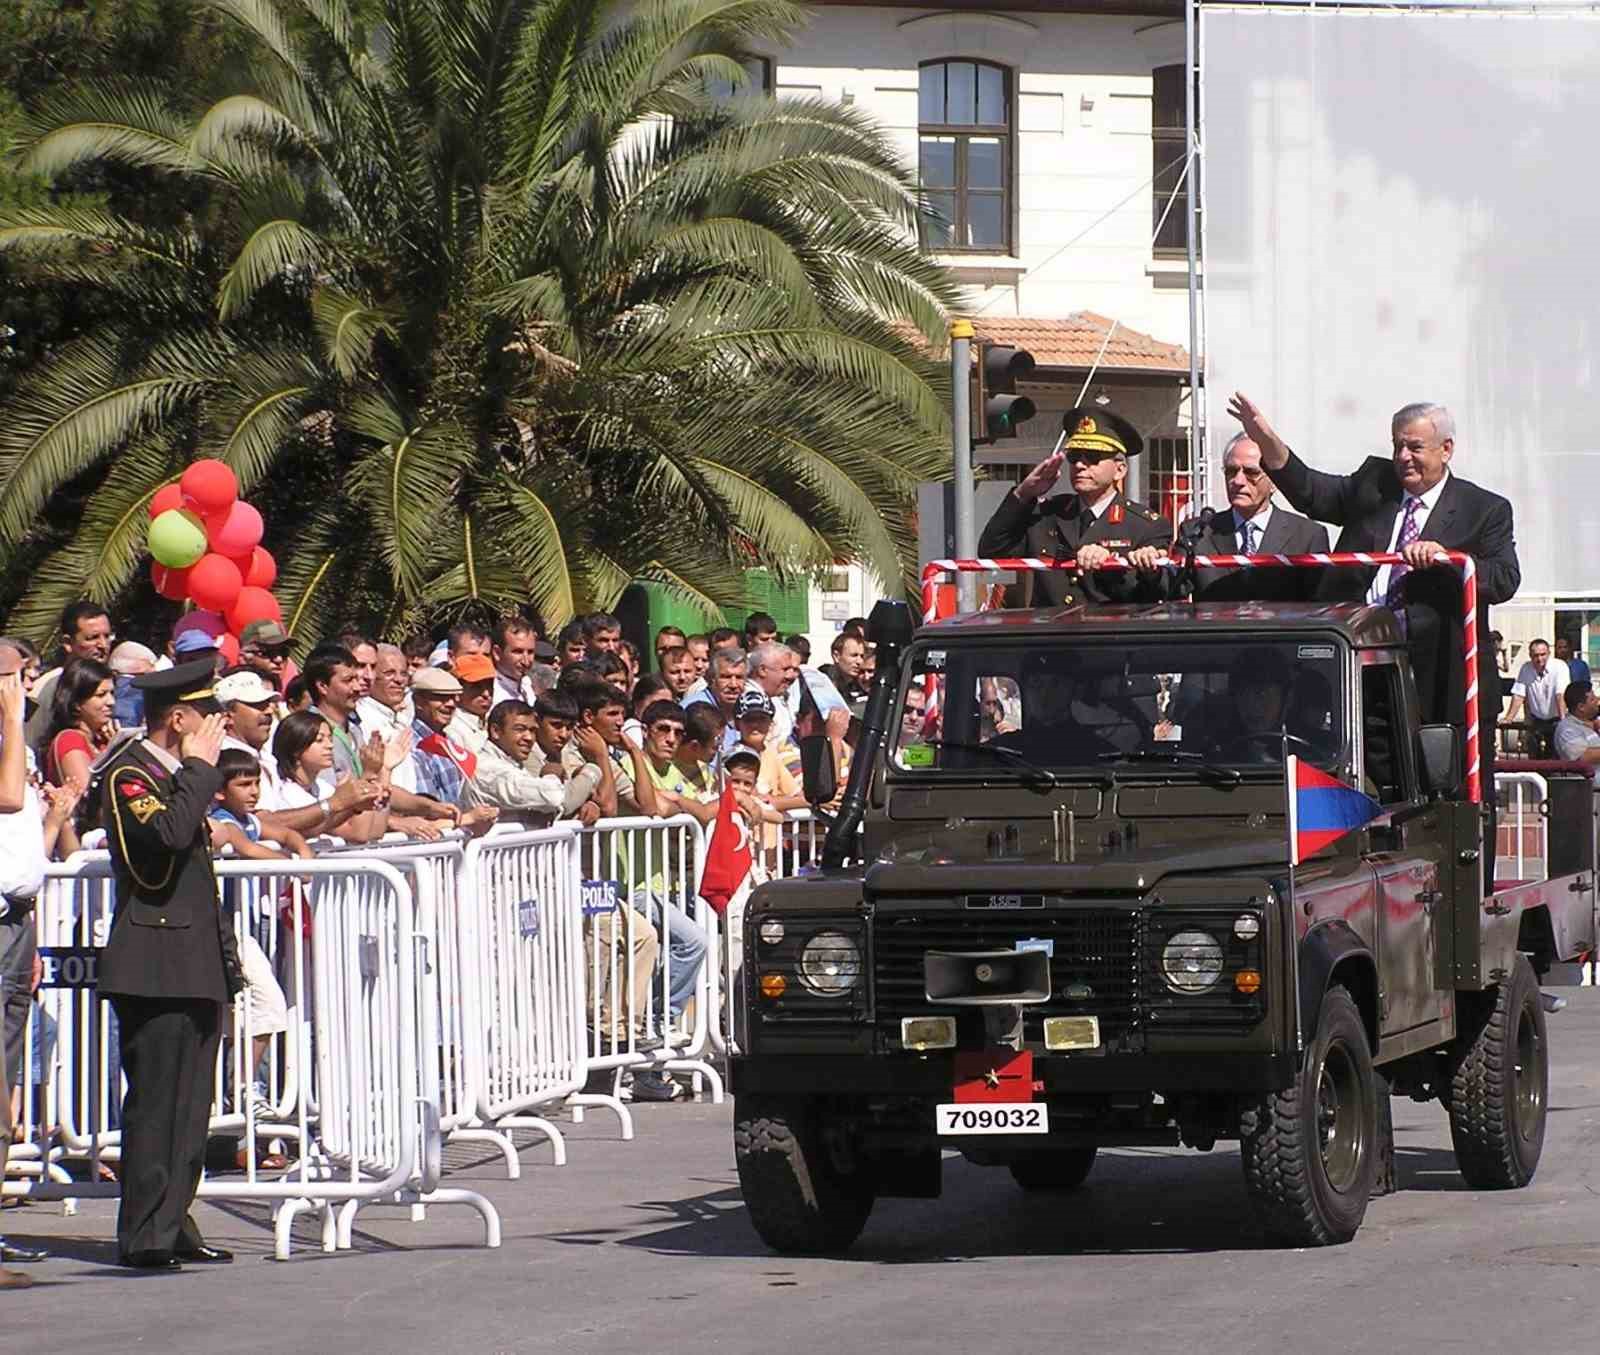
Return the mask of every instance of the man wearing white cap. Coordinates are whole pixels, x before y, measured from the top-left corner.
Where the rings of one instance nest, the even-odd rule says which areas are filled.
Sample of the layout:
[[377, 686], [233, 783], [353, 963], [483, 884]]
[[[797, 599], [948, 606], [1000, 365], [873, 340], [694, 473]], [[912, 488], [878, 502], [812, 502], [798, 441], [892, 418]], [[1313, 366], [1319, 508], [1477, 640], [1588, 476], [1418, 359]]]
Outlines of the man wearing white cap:
[[270, 750], [279, 712], [279, 697], [263, 674], [251, 667], [235, 667], [215, 683], [215, 698], [228, 718], [229, 731], [222, 746], [244, 750], [256, 758], [261, 769], [257, 815], [269, 825], [315, 835], [324, 824], [330, 811], [336, 816], [347, 808], [353, 813], [361, 813], [375, 804], [380, 792], [375, 779], [354, 777], [337, 785], [329, 801], [295, 808], [287, 807], [278, 765]]

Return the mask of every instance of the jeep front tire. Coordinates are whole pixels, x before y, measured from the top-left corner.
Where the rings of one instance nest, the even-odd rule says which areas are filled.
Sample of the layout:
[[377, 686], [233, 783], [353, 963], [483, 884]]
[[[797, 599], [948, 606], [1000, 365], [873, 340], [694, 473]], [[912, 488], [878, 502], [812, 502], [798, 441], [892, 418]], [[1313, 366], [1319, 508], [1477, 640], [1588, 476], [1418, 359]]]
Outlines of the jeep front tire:
[[1316, 1031], [1293, 1087], [1265, 1097], [1241, 1116], [1241, 1152], [1246, 1184], [1263, 1227], [1273, 1238], [1293, 1246], [1321, 1246], [1349, 1241], [1360, 1227], [1373, 1189], [1377, 1166], [1377, 1093], [1366, 1029], [1349, 991], [1335, 985], [1324, 994]]
[[803, 1102], [767, 1097], [735, 1097], [735, 1154], [742, 1195], [753, 1225], [769, 1247], [782, 1254], [828, 1254], [846, 1250], [861, 1233], [874, 1203], [874, 1194], [862, 1171], [841, 1171], [823, 1140], [815, 1113]]

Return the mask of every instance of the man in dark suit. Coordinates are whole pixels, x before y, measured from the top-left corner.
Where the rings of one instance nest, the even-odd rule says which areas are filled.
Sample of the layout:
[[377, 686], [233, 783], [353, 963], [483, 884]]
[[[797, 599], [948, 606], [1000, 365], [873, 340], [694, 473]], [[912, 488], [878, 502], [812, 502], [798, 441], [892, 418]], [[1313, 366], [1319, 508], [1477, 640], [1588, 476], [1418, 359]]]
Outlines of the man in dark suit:
[[[1162, 584], [1152, 560], [1172, 543], [1172, 525], [1166, 518], [1121, 493], [1130, 458], [1143, 451], [1142, 437], [1127, 420], [1101, 408], [1074, 408], [1064, 416], [1065, 445], [1039, 463], [1001, 502], [979, 539], [978, 554], [987, 558], [1019, 556], [1076, 561], [1082, 573], [1074, 577], [1060, 570], [1038, 571], [1034, 579], [1034, 604], [1071, 605], [1078, 602], [1151, 602], [1161, 600]], [[1043, 499], [1066, 465], [1074, 493]], [[1115, 554], [1137, 566], [1130, 570], [1097, 570]]]
[[231, 1253], [205, 1244], [189, 1212], [202, 1174], [223, 1008], [243, 986], [234, 933], [222, 915], [211, 859], [207, 814], [222, 783], [216, 769], [225, 723], [213, 696], [214, 661], [204, 659], [138, 677], [134, 683], [144, 694], [148, 736], [125, 745], [105, 768], [102, 794], [115, 886], [115, 912], [98, 971], [99, 992], [110, 999], [118, 1019], [122, 1066], [128, 1085], [122, 1116], [122, 1189], [118, 1220], [118, 1257], [124, 1265], [147, 1270], [177, 1269], [181, 1262], [230, 1262]]
[[[1329, 544], [1325, 526], [1272, 504], [1275, 484], [1261, 463], [1261, 450], [1242, 431], [1231, 439], [1224, 450], [1223, 471], [1230, 509], [1213, 516], [1208, 529], [1198, 536], [1195, 548], [1198, 554], [1292, 554], [1328, 552]], [[1280, 567], [1247, 569], [1199, 569], [1193, 595], [1196, 602], [1237, 601], [1306, 601], [1316, 596], [1319, 571]]]
[[1506, 499], [1451, 473], [1455, 421], [1445, 407], [1425, 403], [1406, 405], [1391, 418], [1392, 459], [1369, 457], [1352, 475], [1331, 475], [1307, 468], [1275, 433], [1249, 399], [1237, 392], [1228, 406], [1255, 443], [1286, 499], [1310, 516], [1342, 526], [1336, 551], [1396, 552], [1404, 556], [1405, 565], [1346, 571], [1325, 582], [1329, 594], [1392, 607], [1407, 637], [1424, 721], [1462, 724], [1466, 692], [1460, 575], [1439, 555], [1447, 549], [1469, 553], [1477, 563], [1477, 644], [1479, 667], [1479, 741], [1482, 783], [1491, 814], [1485, 859], [1486, 876], [1493, 879], [1493, 746], [1500, 699], [1488, 614], [1489, 605], [1510, 601], [1520, 584], [1511, 506]]

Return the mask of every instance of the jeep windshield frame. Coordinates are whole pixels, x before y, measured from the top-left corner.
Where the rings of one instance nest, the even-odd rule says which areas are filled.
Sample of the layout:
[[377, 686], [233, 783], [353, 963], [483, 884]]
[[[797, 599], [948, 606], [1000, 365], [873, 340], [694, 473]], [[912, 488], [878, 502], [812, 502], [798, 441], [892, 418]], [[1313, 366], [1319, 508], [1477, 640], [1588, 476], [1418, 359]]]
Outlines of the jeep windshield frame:
[[[1105, 630], [1000, 636], [951, 633], [918, 638], [906, 652], [893, 719], [886, 740], [885, 773], [896, 782], [1016, 781], [1039, 776], [1001, 750], [1020, 756], [1061, 781], [1194, 780], [1212, 784], [1283, 778], [1283, 732], [1291, 736], [1289, 750], [1336, 776], [1349, 778], [1354, 760], [1354, 694], [1350, 678], [1352, 644], [1338, 631], [1263, 628], [1259, 629], [1122, 633]], [[921, 717], [907, 706], [914, 688], [934, 714]]]

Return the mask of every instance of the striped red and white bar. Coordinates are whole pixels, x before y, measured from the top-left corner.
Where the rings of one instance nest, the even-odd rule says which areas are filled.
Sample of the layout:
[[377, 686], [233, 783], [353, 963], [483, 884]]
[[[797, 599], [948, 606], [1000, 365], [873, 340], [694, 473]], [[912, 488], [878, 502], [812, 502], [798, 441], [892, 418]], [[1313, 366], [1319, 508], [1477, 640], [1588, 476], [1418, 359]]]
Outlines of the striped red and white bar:
[[[1461, 552], [1444, 552], [1446, 560], [1461, 571], [1463, 586], [1462, 606], [1465, 655], [1465, 720], [1468, 799], [1475, 804], [1482, 800], [1482, 783], [1478, 709], [1479, 665], [1476, 622], [1477, 606], [1476, 563], [1471, 556]], [[1345, 566], [1379, 566], [1405, 563], [1401, 554], [1386, 552], [1332, 552], [1299, 554], [1215, 555], [1196, 554], [1191, 561], [1196, 568], [1319, 568]], [[933, 560], [924, 565], [921, 576], [923, 615], [925, 624], [937, 618], [937, 585], [946, 576], [960, 573], [1023, 570], [1079, 570], [1075, 561], [1022, 557]], [[1125, 570], [1133, 567], [1122, 557], [1113, 557], [1098, 568], [1112, 570]], [[1161, 567], [1176, 568], [1180, 562], [1161, 555], [1156, 563]]]

